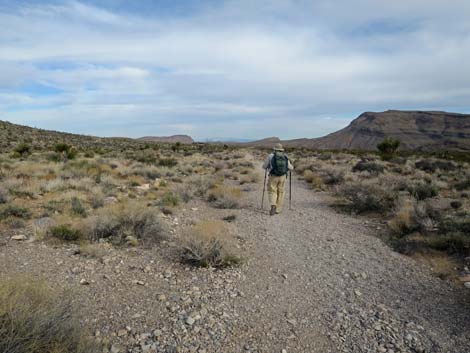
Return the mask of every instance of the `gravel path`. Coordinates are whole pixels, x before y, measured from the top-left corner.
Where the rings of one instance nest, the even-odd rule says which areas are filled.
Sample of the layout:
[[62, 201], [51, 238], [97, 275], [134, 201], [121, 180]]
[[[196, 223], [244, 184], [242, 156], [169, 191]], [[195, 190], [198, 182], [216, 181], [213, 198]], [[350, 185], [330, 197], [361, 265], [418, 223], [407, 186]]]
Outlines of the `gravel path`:
[[76, 253], [76, 247], [69, 245], [54, 246], [35, 242], [19, 242], [7, 239], [0, 248], [0, 275], [22, 272], [43, 276], [54, 286], [73, 290], [97, 336], [111, 341], [110, 352], [166, 352], [248, 352], [283, 353], [298, 352], [321, 353], [352, 352], [414, 353], [425, 352], [470, 353], [470, 291], [434, 277], [429, 270], [409, 258], [394, 252], [375, 236], [380, 225], [359, 218], [337, 213], [329, 207], [329, 195], [310, 191], [301, 181], [293, 180], [293, 209], [272, 217], [260, 209], [262, 183], [248, 185], [251, 191], [245, 193], [244, 207], [238, 210], [216, 210], [199, 201], [185, 206], [174, 219], [168, 219], [176, 235], [184, 224], [191, 224], [206, 219], [219, 219], [229, 214], [237, 214], [233, 228], [237, 230], [246, 261], [242, 268], [224, 271], [189, 268], [175, 261], [174, 245], [171, 241], [155, 249], [121, 249], [105, 246], [105, 254], [99, 259], [86, 259]]
[[256, 337], [248, 348], [265, 352], [274, 352], [283, 349], [294, 352], [452, 352], [459, 353], [470, 352], [470, 295], [467, 289], [458, 288], [431, 275], [429, 271], [412, 260], [393, 251], [374, 235], [379, 226], [348, 215], [338, 214], [328, 206], [328, 195], [307, 190], [303, 183], [293, 179], [293, 210], [271, 217], [257, 209], [261, 196], [260, 186], [250, 194], [250, 209], [243, 212], [242, 221], [239, 225], [241, 231], [252, 243], [249, 268], [243, 271], [247, 277], [242, 286], [250, 302], [239, 302], [238, 310], [245, 311], [248, 324], [252, 329], [244, 337]]

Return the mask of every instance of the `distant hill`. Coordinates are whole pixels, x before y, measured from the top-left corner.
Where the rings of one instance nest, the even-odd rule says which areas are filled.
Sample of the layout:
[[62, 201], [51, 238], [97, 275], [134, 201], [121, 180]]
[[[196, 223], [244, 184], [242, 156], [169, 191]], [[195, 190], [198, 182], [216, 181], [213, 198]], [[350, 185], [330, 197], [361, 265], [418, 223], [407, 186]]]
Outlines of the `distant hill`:
[[170, 143], [176, 143], [178, 142], [184, 144], [190, 144], [194, 143], [194, 141], [190, 136], [186, 135], [175, 135], [171, 136], [163, 137], [152, 136], [148, 136], [139, 138], [136, 140], [149, 142]]
[[[100, 137], [62, 132], [57, 131], [40, 129], [16, 124], [0, 120], [0, 153], [10, 151], [16, 146], [22, 143], [28, 144], [37, 149], [48, 149], [60, 142], [65, 142], [77, 148], [110, 149], [127, 149], [140, 148], [145, 145], [146, 140], [138, 139], [115, 137]], [[180, 141], [183, 143], [192, 143], [192, 139], [188, 136], [174, 136], [166, 138], [159, 138], [157, 142], [166, 143], [172, 143]]]
[[276, 138], [270, 138], [252, 142], [244, 145], [251, 146], [271, 147], [275, 142], [280, 142], [289, 147], [302, 147], [320, 149], [329, 149], [338, 150], [342, 149], [367, 150], [375, 150], [378, 143], [388, 136], [399, 139], [401, 143], [401, 149], [431, 151], [441, 150], [470, 151], [470, 115], [453, 113], [429, 111], [406, 111], [390, 110], [383, 112], [367, 112], [362, 114], [343, 129], [320, 138], [306, 138], [282, 141]]

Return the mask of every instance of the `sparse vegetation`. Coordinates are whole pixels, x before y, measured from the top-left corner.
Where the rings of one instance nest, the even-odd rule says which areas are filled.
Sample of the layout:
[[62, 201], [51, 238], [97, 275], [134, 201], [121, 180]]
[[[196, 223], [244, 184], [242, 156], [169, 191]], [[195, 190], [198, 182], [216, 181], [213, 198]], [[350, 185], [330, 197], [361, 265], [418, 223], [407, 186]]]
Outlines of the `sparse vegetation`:
[[192, 227], [188, 233], [182, 249], [182, 260], [192, 265], [202, 267], [211, 267], [220, 268], [234, 266], [241, 263], [241, 258], [233, 253], [233, 245], [228, 231], [224, 224], [219, 221], [206, 221]]
[[50, 230], [49, 228], [49, 234], [50, 236], [60, 240], [67, 241], [75, 241], [79, 240], [82, 236], [81, 232], [77, 229], [76, 229], [71, 226], [66, 224], [62, 224], [51, 228]]
[[11, 353], [96, 353], [101, 352], [101, 348], [91, 340], [90, 335], [80, 322], [75, 305], [72, 304], [70, 293], [66, 294], [51, 290], [45, 283], [28, 277], [21, 276], [14, 279], [4, 278], [0, 281], [0, 351]]

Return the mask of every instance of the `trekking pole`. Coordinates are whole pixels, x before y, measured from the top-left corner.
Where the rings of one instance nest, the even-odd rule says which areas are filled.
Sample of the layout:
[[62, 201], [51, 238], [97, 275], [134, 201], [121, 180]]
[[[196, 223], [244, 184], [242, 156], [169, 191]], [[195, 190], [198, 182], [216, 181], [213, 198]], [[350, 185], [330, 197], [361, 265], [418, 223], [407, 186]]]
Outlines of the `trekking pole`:
[[289, 171], [289, 210], [293, 209], [291, 208], [292, 198], [292, 173], [293, 172]]
[[262, 209], [264, 209], [264, 200], [266, 184], [267, 173], [267, 169], [266, 168], [265, 173], [263, 187], [262, 199], [261, 208]]

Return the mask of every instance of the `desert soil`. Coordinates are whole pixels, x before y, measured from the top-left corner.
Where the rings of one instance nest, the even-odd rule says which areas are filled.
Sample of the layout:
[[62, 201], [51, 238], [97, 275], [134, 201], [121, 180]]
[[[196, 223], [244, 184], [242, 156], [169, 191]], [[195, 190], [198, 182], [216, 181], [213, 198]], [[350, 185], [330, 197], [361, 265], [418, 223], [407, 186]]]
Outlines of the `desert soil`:
[[[294, 178], [292, 187], [293, 207], [290, 211], [287, 204], [281, 215], [269, 216], [267, 210], [260, 210], [262, 183], [247, 185], [242, 208], [235, 210], [216, 210], [201, 201], [192, 201], [164, 220], [172, 228], [170, 240], [152, 248], [116, 248], [105, 244], [98, 247], [103, 253], [93, 259], [77, 254], [77, 245], [10, 240], [11, 234], [3, 234], [0, 247], [0, 276], [9, 276], [24, 272], [45, 278], [54, 288], [70, 290], [98, 339], [109, 342], [109, 352], [307, 352], [312, 353], [359, 352], [436, 352], [459, 353], [470, 352], [470, 290], [433, 276], [429, 268], [395, 252], [376, 236], [383, 226], [360, 218], [338, 213], [329, 206], [331, 200], [326, 193], [316, 193]], [[232, 214], [237, 216], [231, 227], [245, 261], [241, 268], [227, 270], [197, 269], [179, 263], [175, 238], [189, 225], [208, 219], [219, 219]]]

